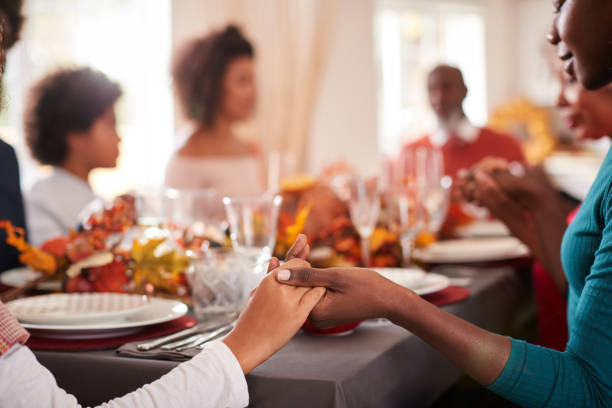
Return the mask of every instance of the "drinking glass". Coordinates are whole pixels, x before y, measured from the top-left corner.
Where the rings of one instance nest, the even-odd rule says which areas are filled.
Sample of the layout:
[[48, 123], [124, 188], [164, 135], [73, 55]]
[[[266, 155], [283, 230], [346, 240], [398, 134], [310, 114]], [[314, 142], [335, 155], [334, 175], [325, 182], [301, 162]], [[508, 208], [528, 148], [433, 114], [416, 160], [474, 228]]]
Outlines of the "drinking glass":
[[386, 206], [391, 231], [398, 234], [402, 251], [402, 265], [406, 267], [411, 266], [412, 254], [416, 237], [422, 231], [424, 224], [425, 212], [422, 200], [422, 179], [419, 172], [417, 149], [409, 149], [401, 152], [397, 165], [392, 168], [389, 183], [389, 191], [387, 195]]
[[443, 158], [441, 152], [435, 149], [419, 148], [416, 151], [416, 175], [420, 198], [425, 212], [426, 221], [424, 226], [426, 231], [433, 234], [437, 234], [445, 221], [450, 203], [450, 190], [452, 183], [452, 179], [444, 174]]
[[191, 288], [195, 316], [201, 321], [218, 315], [239, 312], [244, 303], [243, 289], [246, 265], [241, 255], [227, 248], [211, 248], [192, 260], [187, 275]]
[[162, 189], [152, 188], [143, 188], [131, 193], [134, 198], [134, 207], [136, 211], [136, 225], [126, 235], [123, 241], [126, 245], [132, 245], [133, 239], [154, 239], [167, 238], [170, 234], [166, 225], [166, 220], [161, 208], [163, 193]]
[[346, 191], [348, 199], [347, 202], [351, 219], [352, 222], [360, 236], [362, 257], [362, 265], [367, 268], [370, 264], [370, 238], [376, 226], [379, 217], [380, 209], [380, 200], [379, 183], [377, 178], [364, 179], [360, 178], [352, 178], [348, 183]]
[[411, 265], [412, 253], [416, 237], [423, 227], [423, 207], [419, 201], [416, 189], [396, 188], [385, 195], [385, 208], [390, 231], [397, 234], [399, 238], [402, 251], [402, 266], [407, 267]]
[[234, 197], [227, 197], [223, 199], [230, 229], [230, 236], [234, 250], [243, 256], [250, 266], [253, 273], [246, 280], [245, 292], [247, 293], [258, 284], [265, 275], [267, 268], [267, 264], [271, 257], [276, 238], [278, 215], [282, 199], [279, 195], [266, 195], [260, 196]]
[[281, 186], [283, 181], [288, 178], [295, 175], [297, 172], [297, 162], [296, 155], [292, 152], [271, 151], [268, 157], [268, 187], [267, 191], [270, 193], [275, 193], [281, 190]]
[[228, 227], [225, 211], [221, 196], [213, 189], [188, 190], [172, 189], [166, 189], [162, 201], [162, 213], [175, 240], [179, 246], [187, 251], [189, 255], [201, 253], [211, 246], [215, 247], [222, 246], [225, 240], [225, 232]]

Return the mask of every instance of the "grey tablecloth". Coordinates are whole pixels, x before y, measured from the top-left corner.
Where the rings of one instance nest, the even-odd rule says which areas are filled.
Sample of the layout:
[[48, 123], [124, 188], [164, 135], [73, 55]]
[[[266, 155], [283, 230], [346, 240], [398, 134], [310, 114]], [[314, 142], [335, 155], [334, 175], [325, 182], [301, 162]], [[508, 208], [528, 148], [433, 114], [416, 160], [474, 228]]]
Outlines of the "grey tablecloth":
[[[247, 376], [251, 405], [255, 407], [423, 407], [431, 404], [460, 377], [461, 373], [439, 354], [411, 333], [387, 323], [367, 323], [357, 328], [351, 335], [336, 337], [321, 337], [299, 334], [283, 349]], [[36, 356], [55, 376], [60, 386], [76, 396], [81, 403], [93, 405], [120, 396], [156, 379], [176, 366], [176, 362], [135, 359], [118, 357], [114, 351], [76, 352], [37, 351]], [[512, 313], [517, 293], [516, 277], [511, 269], [482, 270], [475, 274], [470, 289], [473, 295], [466, 301], [445, 307], [448, 311], [489, 330], [504, 331]]]

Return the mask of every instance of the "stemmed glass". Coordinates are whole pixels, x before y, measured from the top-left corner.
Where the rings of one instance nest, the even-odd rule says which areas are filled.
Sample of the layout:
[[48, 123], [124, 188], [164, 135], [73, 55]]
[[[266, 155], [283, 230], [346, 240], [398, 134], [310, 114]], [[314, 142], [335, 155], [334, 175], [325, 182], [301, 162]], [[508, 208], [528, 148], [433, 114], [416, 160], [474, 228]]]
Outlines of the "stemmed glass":
[[380, 209], [380, 200], [379, 183], [377, 178], [364, 179], [360, 178], [353, 178], [349, 180], [345, 190], [351, 220], [360, 236], [362, 259], [362, 265], [367, 268], [370, 264], [370, 238], [375, 228], [379, 217]]
[[271, 151], [268, 157], [268, 182], [267, 191], [270, 193], [275, 193], [281, 190], [282, 181], [297, 174], [297, 162], [296, 155], [292, 152]]
[[386, 214], [388, 218], [388, 224], [391, 231], [398, 234], [402, 251], [402, 266], [407, 267], [411, 265], [411, 261], [415, 238], [423, 227], [423, 208], [418, 199], [418, 195], [416, 189], [401, 188], [397, 186], [386, 194], [385, 204]]
[[[428, 180], [422, 176], [425, 167], [420, 163], [428, 162], [423, 157], [422, 148], [403, 150], [398, 159], [397, 165], [393, 167], [390, 176], [387, 209], [391, 229], [399, 234], [402, 251], [402, 264], [405, 268], [412, 263], [412, 254], [415, 239], [425, 226], [426, 212], [424, 203], [425, 189]], [[432, 168], [436, 168], [435, 164]]]
[[275, 244], [279, 211], [282, 200], [282, 196], [266, 194], [262, 196], [232, 197], [225, 197], [223, 201], [230, 226], [230, 236], [234, 250], [243, 255], [253, 271], [252, 276], [248, 277], [245, 286], [246, 295], [256, 286], [265, 275], [267, 262], [270, 260]]
[[435, 149], [419, 148], [415, 151], [417, 183], [426, 217], [425, 230], [434, 235], [438, 233], [444, 222], [450, 205], [450, 189], [452, 184], [452, 180], [449, 176], [445, 176], [442, 155], [440, 151]]

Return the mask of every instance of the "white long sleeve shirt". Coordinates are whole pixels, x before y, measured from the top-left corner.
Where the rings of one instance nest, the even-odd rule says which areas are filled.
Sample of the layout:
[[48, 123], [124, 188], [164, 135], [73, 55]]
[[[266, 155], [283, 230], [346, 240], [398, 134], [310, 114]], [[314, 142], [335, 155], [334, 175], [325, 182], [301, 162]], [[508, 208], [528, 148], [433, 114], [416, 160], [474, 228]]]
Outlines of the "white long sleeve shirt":
[[[173, 407], [243, 407], [248, 405], [249, 399], [247, 384], [239, 364], [230, 349], [223, 343], [219, 341], [213, 343], [192, 359], [179, 365], [161, 378], [122, 397], [114, 399], [100, 406], [105, 408], [150, 407], [160, 408]], [[59, 388], [52, 374], [38, 362], [30, 349], [20, 344], [16, 344], [0, 357], [0, 408], [35, 407], [39, 408], [50, 407], [72, 408], [81, 406], [74, 396]]]
[[25, 195], [26, 215], [29, 242], [34, 245], [39, 246], [49, 239], [68, 234], [70, 228], [75, 228], [79, 220], [79, 216], [84, 208], [93, 201], [100, 198], [93, 191], [87, 182], [59, 167], [54, 167], [52, 175], [46, 178], [37, 181]]

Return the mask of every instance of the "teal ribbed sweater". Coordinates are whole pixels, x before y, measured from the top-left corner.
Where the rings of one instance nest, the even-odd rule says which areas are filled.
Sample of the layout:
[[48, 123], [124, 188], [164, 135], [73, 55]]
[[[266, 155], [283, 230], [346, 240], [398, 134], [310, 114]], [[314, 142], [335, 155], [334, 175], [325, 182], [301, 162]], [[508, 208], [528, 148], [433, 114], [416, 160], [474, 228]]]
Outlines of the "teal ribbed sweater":
[[561, 248], [561, 259], [569, 282], [568, 309], [569, 340], [565, 352], [544, 348], [513, 339], [510, 357], [503, 371], [489, 389], [525, 407], [612, 407], [612, 149], [608, 153], [593, 185], [575, 218], [566, 231]]

